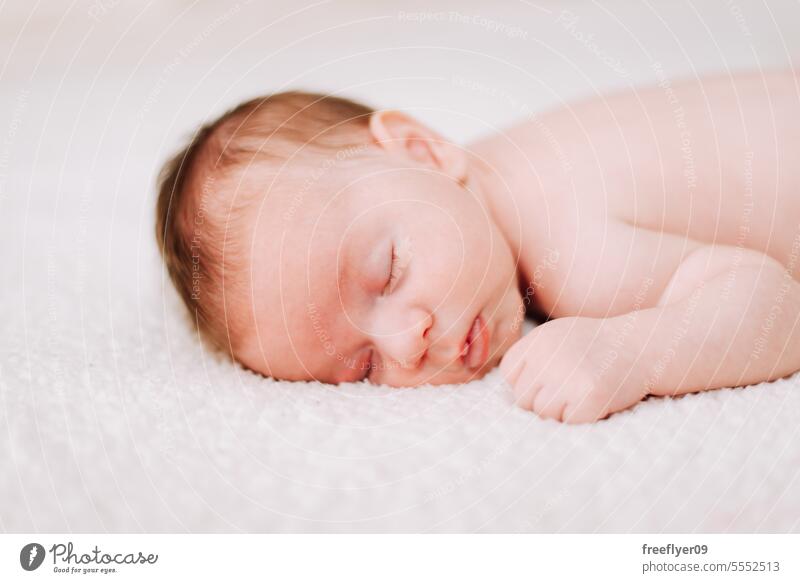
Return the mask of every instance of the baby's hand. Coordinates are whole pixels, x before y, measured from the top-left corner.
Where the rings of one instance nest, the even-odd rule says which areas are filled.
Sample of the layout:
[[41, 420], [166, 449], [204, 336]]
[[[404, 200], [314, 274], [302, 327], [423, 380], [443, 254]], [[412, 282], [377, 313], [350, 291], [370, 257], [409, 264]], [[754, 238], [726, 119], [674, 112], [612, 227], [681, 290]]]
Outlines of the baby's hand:
[[522, 407], [536, 412], [540, 417], [573, 423], [593, 422], [631, 406], [646, 396], [645, 383], [635, 364], [635, 338], [626, 336], [624, 324], [619, 318], [602, 319], [570, 317], [553, 320], [539, 326], [515, 343], [505, 355], [501, 363], [501, 371], [512, 386], [517, 403]]

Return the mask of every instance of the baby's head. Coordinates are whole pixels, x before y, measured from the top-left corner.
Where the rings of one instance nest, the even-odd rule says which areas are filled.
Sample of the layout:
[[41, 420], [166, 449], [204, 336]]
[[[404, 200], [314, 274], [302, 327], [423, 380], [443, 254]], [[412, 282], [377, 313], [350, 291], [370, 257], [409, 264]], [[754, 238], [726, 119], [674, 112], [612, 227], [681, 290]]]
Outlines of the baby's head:
[[517, 282], [516, 259], [492, 216], [481, 181], [468, 154], [408, 116], [395, 111], [375, 111], [346, 99], [291, 91], [245, 102], [199, 130], [187, 147], [166, 164], [161, 174], [157, 213], [157, 237], [169, 274], [203, 337], [252, 370], [280, 379], [340, 382], [364, 379], [397, 387], [461, 382], [484, 376], [518, 337], [522, 302]]

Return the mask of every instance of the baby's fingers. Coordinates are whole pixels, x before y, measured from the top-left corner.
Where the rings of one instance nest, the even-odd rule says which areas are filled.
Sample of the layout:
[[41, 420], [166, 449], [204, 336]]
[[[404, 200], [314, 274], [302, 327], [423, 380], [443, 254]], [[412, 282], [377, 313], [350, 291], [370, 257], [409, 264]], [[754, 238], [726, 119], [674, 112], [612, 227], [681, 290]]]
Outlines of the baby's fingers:
[[564, 413], [567, 406], [567, 402], [565, 396], [566, 389], [563, 385], [555, 383], [549, 383], [537, 392], [532, 409], [540, 418], [547, 419], [552, 419], [558, 421], [563, 421]]
[[543, 385], [543, 381], [539, 370], [526, 360], [523, 364], [521, 372], [513, 386], [513, 392], [516, 404], [520, 407], [527, 410], [532, 410], [534, 402]]
[[515, 343], [504, 355], [500, 364], [500, 370], [506, 380], [510, 385], [514, 386], [524, 367], [526, 360], [526, 352], [529, 346], [528, 338], [522, 338]]
[[568, 403], [563, 413], [563, 421], [570, 424], [575, 424], [592, 423], [608, 416], [610, 409], [610, 404], [607, 399], [595, 393], [590, 392], [586, 392], [583, 397], [572, 402]]

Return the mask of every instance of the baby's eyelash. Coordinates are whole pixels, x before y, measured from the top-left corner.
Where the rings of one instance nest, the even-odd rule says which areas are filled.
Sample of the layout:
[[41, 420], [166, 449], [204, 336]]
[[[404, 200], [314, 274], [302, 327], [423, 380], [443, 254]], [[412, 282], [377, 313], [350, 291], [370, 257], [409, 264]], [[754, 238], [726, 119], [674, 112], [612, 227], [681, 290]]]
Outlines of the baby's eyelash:
[[399, 278], [399, 274], [403, 271], [398, 269], [398, 260], [399, 258], [394, 244], [392, 247], [389, 279], [384, 289], [384, 296], [392, 292]]
[[391, 255], [390, 274], [389, 279], [383, 291], [383, 295], [387, 295], [391, 293], [399, 280], [400, 280], [411, 258], [411, 244], [410, 240], [407, 236], [398, 245], [392, 244]]

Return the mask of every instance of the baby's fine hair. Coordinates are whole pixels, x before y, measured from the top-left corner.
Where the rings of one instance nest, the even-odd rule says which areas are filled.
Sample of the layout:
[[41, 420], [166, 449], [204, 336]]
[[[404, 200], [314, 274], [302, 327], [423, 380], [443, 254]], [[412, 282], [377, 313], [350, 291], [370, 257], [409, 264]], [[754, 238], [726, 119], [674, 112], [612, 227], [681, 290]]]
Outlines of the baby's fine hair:
[[166, 162], [159, 175], [156, 211], [156, 238], [170, 278], [187, 308], [201, 337], [215, 347], [235, 352], [239, 323], [225, 317], [230, 290], [243, 279], [237, 276], [239, 253], [233, 220], [248, 198], [237, 192], [240, 176], [250, 167], [268, 168], [278, 177], [291, 175], [285, 168], [288, 162], [297, 165], [310, 156], [328, 155], [364, 145], [373, 109], [346, 99], [325, 95], [301, 92], [284, 92], [248, 100], [199, 128], [185, 147]]

